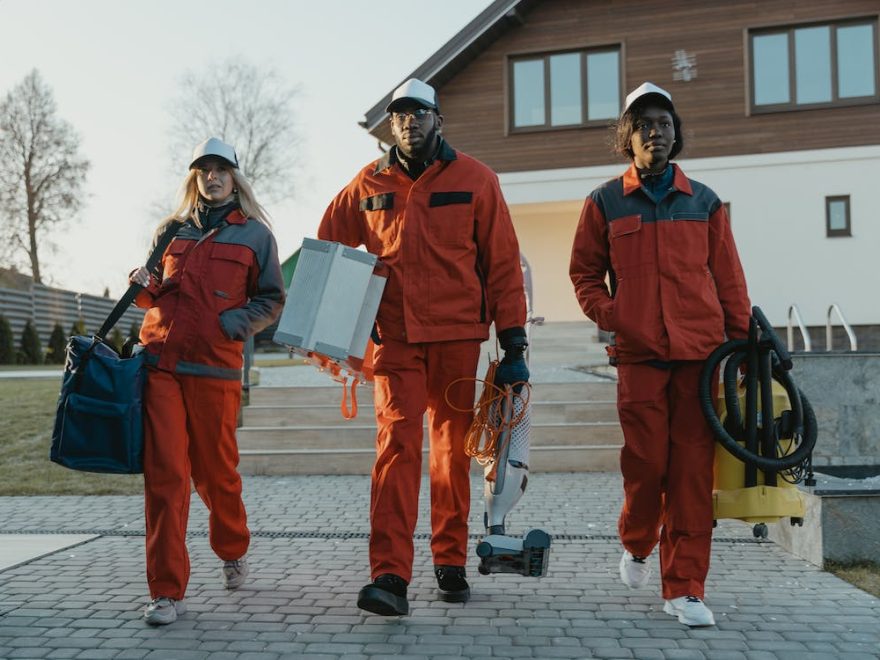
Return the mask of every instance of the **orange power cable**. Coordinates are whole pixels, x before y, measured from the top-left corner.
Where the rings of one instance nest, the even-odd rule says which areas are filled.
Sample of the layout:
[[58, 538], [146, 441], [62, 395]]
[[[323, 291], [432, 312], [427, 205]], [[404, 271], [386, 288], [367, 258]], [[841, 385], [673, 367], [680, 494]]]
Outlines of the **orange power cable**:
[[[473, 408], [474, 419], [465, 436], [465, 450], [468, 455], [476, 459], [480, 465], [488, 465], [503, 448], [498, 442], [504, 431], [511, 429], [522, 420], [526, 412], [531, 390], [530, 385], [526, 382], [521, 383], [523, 387], [520, 393], [516, 393], [510, 385], [500, 388], [494, 384], [495, 373], [499, 363], [498, 359], [489, 363], [485, 379], [458, 379], [449, 384], [445, 394], [447, 405], [460, 412], [467, 410], [453, 405], [449, 400], [448, 393], [450, 388], [459, 382], [469, 380], [483, 383], [483, 388], [479, 400]], [[519, 414], [511, 416], [510, 420], [502, 419], [503, 402], [506, 398], [510, 410], [515, 410], [514, 403], [517, 398], [523, 402]], [[511, 434], [507, 434], [508, 442]], [[487, 479], [492, 480], [492, 474]]]

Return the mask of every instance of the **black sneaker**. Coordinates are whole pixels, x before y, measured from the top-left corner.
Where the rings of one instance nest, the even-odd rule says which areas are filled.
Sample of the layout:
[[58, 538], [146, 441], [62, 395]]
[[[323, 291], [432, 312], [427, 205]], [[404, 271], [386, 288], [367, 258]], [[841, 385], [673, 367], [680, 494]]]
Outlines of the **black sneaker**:
[[441, 599], [447, 602], [465, 602], [469, 600], [470, 594], [469, 586], [465, 578], [466, 572], [464, 567], [456, 566], [435, 565], [434, 570], [438, 585], [438, 592]]
[[360, 590], [357, 601], [357, 606], [361, 609], [384, 616], [400, 616], [409, 614], [409, 607], [407, 599], [407, 582], [398, 576], [391, 574], [384, 574], [379, 576], [370, 584]]

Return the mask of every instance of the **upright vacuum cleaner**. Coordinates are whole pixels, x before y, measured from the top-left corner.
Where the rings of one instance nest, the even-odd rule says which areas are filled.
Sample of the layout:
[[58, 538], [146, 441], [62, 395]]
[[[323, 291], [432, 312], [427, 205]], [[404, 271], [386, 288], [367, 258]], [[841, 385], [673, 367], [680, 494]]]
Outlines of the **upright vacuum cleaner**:
[[547, 571], [551, 539], [549, 534], [539, 529], [527, 530], [521, 538], [507, 535], [505, 518], [522, 496], [528, 483], [530, 435], [530, 388], [527, 383], [499, 387], [494, 384], [495, 372], [499, 362], [495, 360], [490, 362], [479, 400], [474, 411], [474, 419], [465, 439], [465, 451], [483, 467], [485, 481], [484, 490], [484, 522], [486, 533], [477, 545], [476, 552], [480, 559], [478, 570], [483, 575], [494, 573], [516, 573], [524, 576], [543, 577]]
[[[533, 577], [543, 577], [547, 572], [551, 540], [549, 534], [539, 529], [528, 530], [520, 537], [506, 535], [505, 518], [522, 496], [528, 483], [530, 434], [530, 407], [528, 399], [521, 396], [507, 385], [502, 393], [489, 404], [489, 425], [497, 435], [492, 443], [487, 460], [483, 460], [485, 484], [484, 491], [484, 523], [487, 533], [477, 545], [476, 552], [480, 559], [478, 570], [483, 575], [494, 573], [513, 573]], [[487, 375], [486, 391], [494, 387]]]
[[[791, 525], [802, 525], [805, 508], [804, 498], [795, 484], [815, 485], [812, 468], [812, 453], [817, 437], [816, 417], [808, 400], [795, 384], [790, 373], [793, 365], [789, 354], [759, 307], [752, 307], [748, 339], [728, 341], [717, 348], [707, 359], [701, 374], [699, 395], [702, 410], [717, 440], [713, 499], [715, 519], [730, 518], [752, 523], [754, 537], [765, 538], [768, 533], [766, 524], [789, 516]], [[723, 370], [723, 391], [714, 396], [720, 365], [726, 360]], [[738, 381], [738, 373], [745, 367], [744, 388]]]

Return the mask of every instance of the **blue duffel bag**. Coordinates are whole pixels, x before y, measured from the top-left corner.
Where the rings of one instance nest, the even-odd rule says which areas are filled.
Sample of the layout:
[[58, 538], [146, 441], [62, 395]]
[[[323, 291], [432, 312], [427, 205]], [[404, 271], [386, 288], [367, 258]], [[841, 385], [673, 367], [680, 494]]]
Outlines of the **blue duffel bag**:
[[50, 455], [52, 461], [71, 469], [92, 472], [134, 474], [143, 472], [143, 439], [142, 394], [145, 377], [144, 353], [140, 352], [132, 357], [124, 358], [98, 337], [72, 336], [67, 344], [66, 363], [57, 408]]
[[[130, 305], [142, 287], [133, 283], [118, 302], [95, 336], [74, 336], [69, 339], [66, 349], [66, 360], [58, 402], [50, 452], [50, 460], [72, 470], [107, 473], [134, 474], [143, 473], [143, 428], [142, 395], [146, 375], [143, 351], [134, 350], [131, 355], [122, 356], [106, 342], [105, 337]], [[160, 238], [146, 263], [147, 270], [152, 272], [181, 225], [174, 221]]]

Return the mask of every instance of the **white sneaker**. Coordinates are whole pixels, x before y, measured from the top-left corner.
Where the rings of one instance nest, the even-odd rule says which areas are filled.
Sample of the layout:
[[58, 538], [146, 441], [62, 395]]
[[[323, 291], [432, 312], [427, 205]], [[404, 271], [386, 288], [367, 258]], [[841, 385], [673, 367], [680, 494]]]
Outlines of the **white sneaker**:
[[651, 575], [651, 569], [646, 562], [646, 558], [638, 557], [633, 556], [630, 552], [624, 550], [619, 566], [620, 576], [623, 583], [630, 588], [641, 588], [646, 585]]
[[694, 596], [684, 596], [674, 599], [665, 601], [663, 611], [668, 614], [677, 617], [680, 623], [690, 626], [710, 626], [715, 625], [715, 620], [712, 611], [698, 598]]
[[182, 600], [176, 600], [166, 597], [157, 597], [150, 602], [144, 610], [143, 617], [146, 623], [157, 626], [173, 623], [178, 617], [186, 612], [186, 606]]
[[243, 584], [245, 579], [249, 572], [249, 568], [246, 555], [237, 560], [224, 560], [221, 572], [224, 582], [225, 589], [237, 589]]

